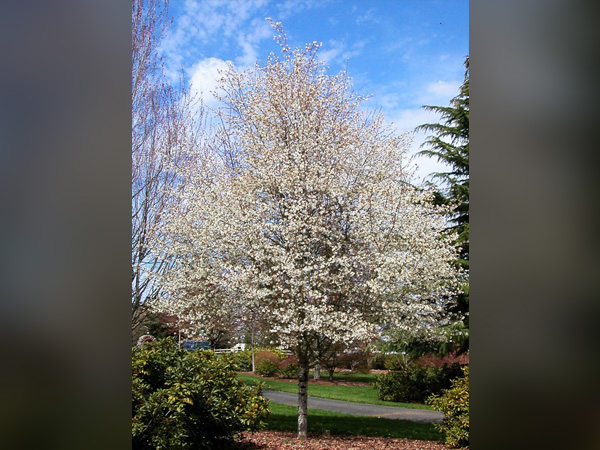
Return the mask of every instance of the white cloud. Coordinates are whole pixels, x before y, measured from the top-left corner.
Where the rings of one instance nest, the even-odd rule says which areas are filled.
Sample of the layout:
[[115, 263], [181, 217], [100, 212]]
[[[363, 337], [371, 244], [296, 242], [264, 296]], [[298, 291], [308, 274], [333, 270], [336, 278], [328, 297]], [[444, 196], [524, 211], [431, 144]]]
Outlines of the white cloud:
[[218, 81], [220, 77], [219, 70], [223, 71], [228, 68], [228, 64], [226, 61], [212, 57], [199, 61], [191, 70], [192, 75], [190, 81], [192, 92], [198, 96], [207, 106], [215, 106], [217, 102], [213, 92], [217, 91]]
[[459, 94], [460, 87], [462, 84], [462, 80], [449, 81], [438, 80], [434, 81], [431, 81], [423, 85], [412, 98], [411, 105], [420, 105], [445, 106], [449, 105], [451, 99]]
[[447, 82], [439, 80], [427, 86], [427, 92], [435, 95], [445, 97], [452, 98], [458, 94], [461, 83], [460, 81]]
[[325, 6], [327, 0], [287, 0], [276, 5], [278, 9], [278, 13], [277, 18], [273, 17], [273, 19], [277, 21], [281, 21], [301, 12], [311, 10], [311, 9]]
[[235, 58], [236, 66], [241, 70], [252, 68], [258, 59], [258, 47], [262, 41], [268, 38], [272, 38], [275, 33], [266, 20], [253, 19], [249, 26], [250, 31], [246, 33], [240, 32], [237, 37], [237, 43], [241, 48], [243, 53]]
[[413, 159], [412, 164], [416, 166], [415, 177], [417, 182], [422, 182], [428, 179], [431, 173], [438, 172], [442, 172], [447, 171], [449, 167], [433, 158], [425, 156], [418, 156], [417, 153], [424, 148], [420, 147], [425, 141], [428, 136], [425, 132], [414, 132], [416, 127], [427, 123], [438, 123], [440, 119], [439, 115], [421, 108], [397, 110], [386, 116], [387, 123], [392, 123], [398, 134], [405, 132], [413, 132], [413, 140], [410, 149], [410, 154]]
[[267, 2], [266, 0], [246, 0], [242, 1], [230, 0], [186, 0], [182, 8], [161, 44], [161, 51], [165, 56], [167, 73], [174, 79], [183, 65], [188, 72], [194, 70], [193, 61], [213, 55], [202, 54], [200, 49], [209, 44], [218, 44], [218, 48], [222, 48], [228, 44], [222, 37], [232, 38], [239, 34], [241, 30], [248, 30], [247, 35], [241, 44], [242, 50], [241, 62], [248, 61], [254, 55], [246, 43], [255, 47], [254, 36], [264, 36], [264, 27], [257, 26], [251, 20]]
[[387, 120], [393, 123], [398, 132], [413, 131], [418, 126], [425, 123], [429, 123], [437, 121], [439, 116], [434, 113], [421, 108], [414, 108], [412, 109], [406, 109], [398, 110], [386, 115]]
[[327, 44], [323, 46], [318, 55], [319, 60], [330, 66], [333, 64], [343, 64], [351, 58], [360, 54], [366, 43], [365, 41], [359, 41], [352, 43], [351, 48], [349, 48], [345, 42], [334, 40], [330, 40]]
[[254, 46], [251, 45], [247, 40], [242, 37], [238, 38], [238, 43], [242, 49], [243, 53], [241, 56], [236, 57], [235, 61], [237, 66], [242, 70], [244, 69], [253, 67], [258, 57], [258, 53]]
[[[341, 46], [336, 46], [334, 45], [333, 47], [328, 49], [329, 50], [321, 50], [319, 51], [318, 56], [319, 60], [327, 64], [331, 64], [338, 57], [342, 50]], [[330, 41], [330, 45], [331, 47], [331, 43]]]
[[[380, 19], [376, 17], [375, 16], [375, 12], [374, 8], [370, 8], [361, 15], [357, 16], [355, 20], [357, 24], [362, 25], [360, 24], [367, 23], [376, 24], [380, 23]], [[353, 14], [355, 11], [353, 7], [353, 9]]]

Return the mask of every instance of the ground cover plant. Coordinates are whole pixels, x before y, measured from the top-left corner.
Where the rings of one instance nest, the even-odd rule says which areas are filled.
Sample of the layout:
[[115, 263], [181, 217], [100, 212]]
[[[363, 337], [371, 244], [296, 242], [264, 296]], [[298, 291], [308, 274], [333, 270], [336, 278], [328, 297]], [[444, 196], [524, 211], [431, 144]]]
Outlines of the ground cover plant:
[[232, 438], [244, 430], [259, 430], [263, 425], [268, 413], [268, 401], [261, 394], [260, 385], [249, 386], [236, 379], [233, 364], [229, 358], [219, 358], [209, 351], [185, 351], [180, 349], [174, 339], [169, 338], [145, 344], [140, 348], [134, 347], [132, 353], [132, 449], [211, 449], [224, 440]]
[[[424, 404], [383, 401], [378, 398], [379, 392], [375, 387], [367, 385], [365, 386], [346, 386], [331, 384], [318, 384], [310, 382], [308, 385], [308, 395], [336, 400], [387, 406], [391, 406], [432, 410], [431, 406]], [[298, 390], [297, 384], [289, 382], [263, 378], [246, 374], [238, 374], [237, 378], [250, 385], [261, 383], [265, 384], [263, 388], [297, 394]]]

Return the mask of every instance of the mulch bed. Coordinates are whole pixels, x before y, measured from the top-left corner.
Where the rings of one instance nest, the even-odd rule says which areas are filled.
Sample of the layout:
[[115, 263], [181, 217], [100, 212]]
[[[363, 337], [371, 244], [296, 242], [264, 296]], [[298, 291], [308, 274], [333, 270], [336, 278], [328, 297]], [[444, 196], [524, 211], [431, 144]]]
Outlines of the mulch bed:
[[295, 433], [287, 432], [263, 431], [254, 433], [246, 433], [238, 448], [246, 450], [291, 450], [295, 449], [312, 450], [449, 450], [450, 447], [438, 442], [386, 438], [343, 436], [310, 435], [306, 440], [298, 440]]

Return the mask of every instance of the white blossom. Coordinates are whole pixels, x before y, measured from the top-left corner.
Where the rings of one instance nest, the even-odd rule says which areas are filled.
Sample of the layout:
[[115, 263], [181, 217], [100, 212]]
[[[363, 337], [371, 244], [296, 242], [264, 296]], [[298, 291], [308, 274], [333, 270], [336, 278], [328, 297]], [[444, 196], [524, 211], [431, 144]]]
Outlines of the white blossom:
[[177, 193], [182, 201], [167, 214], [160, 252], [177, 258], [177, 265], [161, 279], [165, 294], [158, 308], [184, 318], [195, 331], [202, 331], [220, 320], [232, 320], [251, 311], [260, 311], [286, 348], [310, 348], [313, 337], [319, 335], [334, 342], [348, 343], [375, 338], [386, 327], [432, 335], [444, 320], [445, 302], [456, 289], [456, 269], [449, 263], [457, 257], [451, 236], [444, 234], [446, 208], [433, 206], [431, 193], [412, 186], [405, 165], [410, 137], [394, 135], [379, 113], [366, 113], [360, 108], [364, 98], [354, 95], [347, 73], [328, 76], [316, 56], [320, 44], [314, 42], [292, 52], [282, 35], [283, 60], [271, 54], [266, 64], [240, 74], [231, 67], [222, 74], [219, 100], [225, 105], [219, 112], [220, 125], [215, 143], [191, 164], [178, 166], [181, 181]]

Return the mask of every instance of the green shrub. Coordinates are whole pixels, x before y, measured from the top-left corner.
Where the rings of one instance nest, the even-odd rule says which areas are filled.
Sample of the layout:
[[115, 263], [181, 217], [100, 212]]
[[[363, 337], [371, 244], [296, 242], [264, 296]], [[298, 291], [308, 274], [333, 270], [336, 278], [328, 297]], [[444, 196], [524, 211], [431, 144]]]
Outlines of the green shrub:
[[433, 406], [435, 410], [443, 412], [446, 416], [442, 424], [435, 425], [441, 432], [445, 433], [447, 443], [453, 447], [468, 447], [469, 441], [469, 371], [468, 366], [463, 368], [464, 376], [456, 378], [451, 382], [451, 387], [443, 391], [442, 395], [433, 395], [427, 399], [427, 403]]
[[261, 350], [255, 353], [255, 363], [257, 366], [260, 362], [264, 361], [268, 361], [278, 366], [281, 360], [277, 354], [273, 351], [269, 350]]
[[244, 350], [242, 351], [236, 351], [231, 355], [235, 370], [242, 372], [248, 372], [252, 370], [252, 354], [251, 350]]
[[352, 371], [358, 371], [364, 373], [368, 373], [369, 371], [368, 358], [369, 360], [370, 355], [361, 351], [362, 352], [343, 353], [337, 357], [336, 367], [341, 368], [348, 369]]
[[291, 356], [280, 362], [279, 368], [279, 373], [280, 377], [285, 378], [289, 378], [293, 379], [298, 377], [298, 364], [295, 356]]
[[267, 350], [271, 351], [277, 356], [280, 361], [284, 360], [288, 358], [288, 354], [280, 349], [276, 348], [268, 348]]
[[267, 360], [263, 360], [255, 364], [255, 372], [261, 376], [272, 377], [278, 374], [279, 370], [279, 364]]
[[421, 402], [428, 396], [429, 392], [424, 392], [426, 388], [426, 375], [427, 369], [421, 366], [415, 365], [406, 370], [390, 372], [378, 377], [375, 383], [375, 387], [379, 390], [378, 398], [385, 401], [408, 402]]
[[404, 402], [412, 402], [423, 403], [431, 394], [439, 394], [442, 390], [450, 387], [452, 379], [462, 374], [459, 364], [445, 365], [440, 368], [433, 366], [425, 367], [415, 363], [408, 363], [399, 359], [395, 361], [390, 361], [391, 367], [396, 368], [387, 374], [382, 375], [378, 377], [375, 386], [379, 391], [379, 399], [387, 401]]
[[408, 357], [402, 354], [391, 354], [385, 355], [384, 364], [384, 368], [388, 370], [394, 371], [398, 371], [403, 370], [409, 365], [410, 361]]
[[132, 362], [132, 449], [212, 449], [218, 443], [231, 438], [245, 430], [253, 431], [262, 428], [268, 413], [268, 402], [261, 394], [261, 387], [250, 387], [235, 378], [234, 365], [230, 357], [217, 357], [211, 351], [182, 351], [171, 337], [133, 349]]
[[372, 369], [377, 370], [381, 370], [385, 369], [386, 355], [383, 353], [378, 353], [373, 356], [372, 361]]

